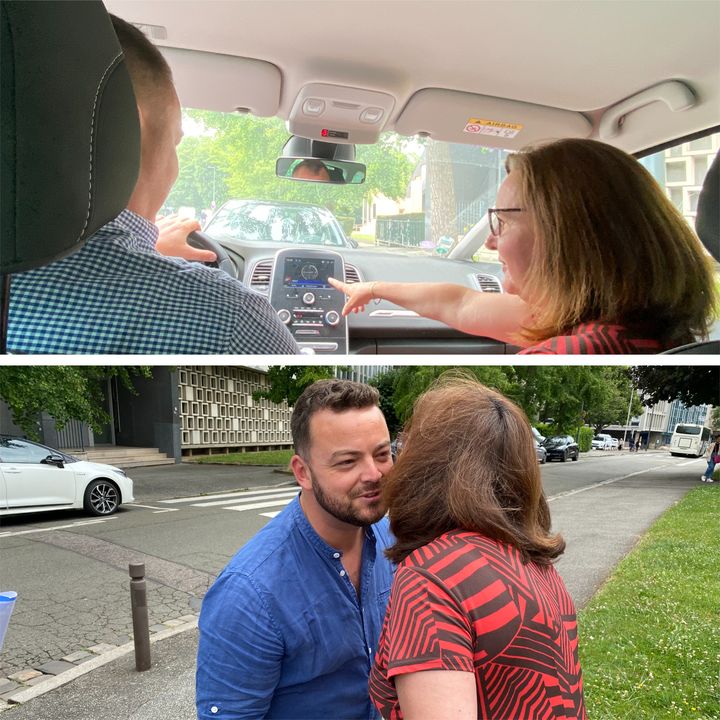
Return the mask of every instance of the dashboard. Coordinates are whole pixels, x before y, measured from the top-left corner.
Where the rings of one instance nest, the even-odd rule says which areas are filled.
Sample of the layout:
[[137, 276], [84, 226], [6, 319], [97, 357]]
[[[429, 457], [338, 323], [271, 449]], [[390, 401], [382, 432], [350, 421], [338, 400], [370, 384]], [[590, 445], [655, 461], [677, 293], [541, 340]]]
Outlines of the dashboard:
[[[348, 316], [349, 353], [355, 354], [514, 354], [519, 348], [492, 339], [465, 334], [436, 321], [423, 318], [414, 313], [383, 300], [367, 306], [363, 313]], [[492, 263], [480, 263], [421, 255], [414, 256], [385, 250], [345, 249], [332, 248], [343, 256], [347, 281], [440, 282], [456, 283], [483, 292], [502, 292], [500, 265]], [[280, 244], [259, 246], [222, 237], [215, 238], [227, 251], [238, 270], [238, 276], [248, 287], [268, 296], [274, 268], [274, 257], [277, 250], [289, 247], [298, 249], [303, 246]]]

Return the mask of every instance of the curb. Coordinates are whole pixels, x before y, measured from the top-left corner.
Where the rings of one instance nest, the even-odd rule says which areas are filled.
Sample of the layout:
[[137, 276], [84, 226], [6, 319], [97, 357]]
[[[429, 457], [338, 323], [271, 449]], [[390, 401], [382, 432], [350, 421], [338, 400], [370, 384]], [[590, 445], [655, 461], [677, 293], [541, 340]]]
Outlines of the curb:
[[[75, 667], [58, 674], [51, 679], [30, 687], [25, 687], [6, 698], [6, 705], [0, 705], [0, 713], [14, 706], [25, 703], [50, 691], [58, 688], [94, 670], [134, 651], [134, 641], [117, 647]], [[192, 620], [181, 624], [155, 633], [150, 636], [150, 644], [195, 629], [198, 625], [198, 616]]]

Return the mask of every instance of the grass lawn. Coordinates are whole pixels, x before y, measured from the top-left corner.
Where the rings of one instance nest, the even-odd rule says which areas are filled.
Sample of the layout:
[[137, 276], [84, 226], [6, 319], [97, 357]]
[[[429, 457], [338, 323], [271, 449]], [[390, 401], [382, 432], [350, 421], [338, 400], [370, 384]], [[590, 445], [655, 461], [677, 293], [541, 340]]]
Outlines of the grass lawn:
[[590, 720], [685, 718], [719, 719], [720, 715], [720, 485], [708, 485], [693, 489], [684, 499], [659, 519], [583, 611], [579, 611], [580, 655], [583, 670], [586, 706]]
[[190, 461], [200, 463], [215, 463], [248, 465], [287, 466], [293, 454], [293, 450], [279, 450], [275, 451], [266, 451], [239, 453], [223, 454], [217, 454], [205, 456], [194, 456]]

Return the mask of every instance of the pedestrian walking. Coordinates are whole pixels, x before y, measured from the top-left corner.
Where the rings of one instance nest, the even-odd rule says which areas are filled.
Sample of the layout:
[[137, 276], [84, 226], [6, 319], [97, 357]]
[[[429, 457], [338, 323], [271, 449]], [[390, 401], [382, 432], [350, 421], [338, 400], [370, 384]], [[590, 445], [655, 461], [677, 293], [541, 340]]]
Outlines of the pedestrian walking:
[[713, 474], [715, 466], [720, 463], [720, 432], [714, 436], [714, 442], [711, 446], [709, 451], [706, 472], [700, 477], [701, 481], [711, 483], [713, 482]]

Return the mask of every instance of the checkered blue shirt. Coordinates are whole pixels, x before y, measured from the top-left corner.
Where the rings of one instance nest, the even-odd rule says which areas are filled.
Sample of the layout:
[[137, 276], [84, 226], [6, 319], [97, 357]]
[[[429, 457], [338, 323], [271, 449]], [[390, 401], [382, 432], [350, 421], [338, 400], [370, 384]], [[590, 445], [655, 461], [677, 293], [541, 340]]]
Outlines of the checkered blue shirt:
[[74, 254], [43, 267], [15, 275], [12, 279], [9, 312], [8, 350], [12, 352], [57, 354], [287, 354], [299, 352], [297, 346], [266, 298], [218, 269], [159, 254], [154, 247], [159, 232], [154, 225], [131, 211], [125, 209], [117, 218], [101, 228]]

